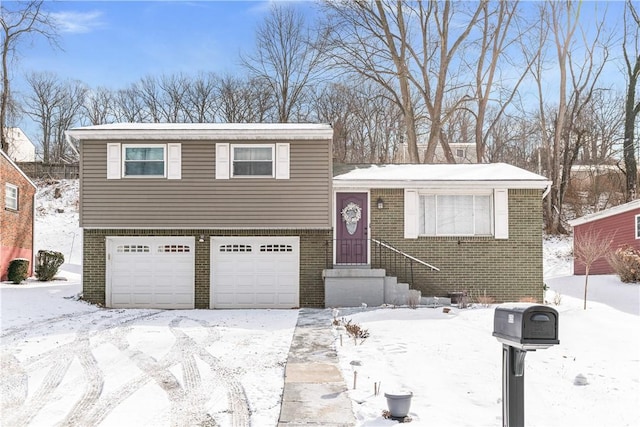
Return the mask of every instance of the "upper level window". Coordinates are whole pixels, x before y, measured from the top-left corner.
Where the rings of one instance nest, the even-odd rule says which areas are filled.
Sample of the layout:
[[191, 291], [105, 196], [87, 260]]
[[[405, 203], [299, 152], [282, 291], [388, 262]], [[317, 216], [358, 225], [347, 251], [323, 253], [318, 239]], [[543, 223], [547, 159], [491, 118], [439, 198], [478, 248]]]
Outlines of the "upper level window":
[[640, 239], [640, 215], [636, 215], [635, 219], [636, 221], [636, 239]]
[[274, 145], [248, 146], [232, 146], [232, 177], [251, 176], [274, 177]]
[[6, 183], [5, 186], [5, 208], [14, 210], [18, 210], [18, 187], [12, 184]]
[[123, 176], [128, 177], [164, 177], [165, 173], [166, 153], [164, 145], [146, 145], [142, 146], [128, 145], [123, 145]]
[[419, 199], [419, 234], [427, 236], [457, 236], [492, 235], [493, 214], [492, 209], [492, 195], [421, 195]]
[[463, 149], [458, 148], [456, 151], [456, 153], [457, 157], [462, 158], [466, 157], [465, 156], [465, 153]]

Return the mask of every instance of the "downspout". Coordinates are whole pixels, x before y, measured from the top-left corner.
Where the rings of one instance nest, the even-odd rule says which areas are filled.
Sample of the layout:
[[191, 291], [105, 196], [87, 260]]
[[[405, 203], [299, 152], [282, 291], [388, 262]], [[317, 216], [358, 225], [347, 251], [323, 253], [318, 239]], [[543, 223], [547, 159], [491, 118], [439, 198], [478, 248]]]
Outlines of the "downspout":
[[546, 188], [544, 192], [543, 191], [542, 199], [546, 199], [544, 198], [550, 193], [551, 189], [551, 187], [552, 183], [549, 181]]
[[65, 133], [65, 139], [67, 143], [71, 148], [76, 155], [77, 156], [79, 157], [79, 153], [74, 144], [73, 143], [73, 139], [65, 130], [64, 135]]

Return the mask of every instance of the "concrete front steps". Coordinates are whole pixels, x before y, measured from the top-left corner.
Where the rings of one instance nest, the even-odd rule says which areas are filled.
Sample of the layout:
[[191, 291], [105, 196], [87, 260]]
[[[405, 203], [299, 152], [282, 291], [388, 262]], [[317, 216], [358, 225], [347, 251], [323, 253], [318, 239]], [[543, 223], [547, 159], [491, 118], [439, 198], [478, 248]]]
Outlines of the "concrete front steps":
[[422, 297], [421, 291], [410, 289], [408, 283], [398, 283], [397, 277], [387, 276], [385, 269], [358, 268], [342, 268], [327, 269], [323, 271], [323, 275], [325, 291], [325, 307], [343, 307], [380, 306], [385, 304], [402, 306], [406, 305], [411, 306], [425, 305], [430, 306], [450, 305], [451, 301], [447, 298]]

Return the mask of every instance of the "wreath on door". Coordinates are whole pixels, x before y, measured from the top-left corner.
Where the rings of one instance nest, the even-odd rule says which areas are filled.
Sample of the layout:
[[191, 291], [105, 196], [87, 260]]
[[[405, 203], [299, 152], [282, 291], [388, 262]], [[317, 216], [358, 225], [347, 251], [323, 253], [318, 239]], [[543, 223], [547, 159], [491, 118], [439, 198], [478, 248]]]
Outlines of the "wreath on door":
[[357, 224], [361, 218], [362, 212], [361, 207], [354, 203], [350, 202], [341, 210], [341, 214], [346, 226], [348, 233], [352, 235], [354, 234], [357, 228]]

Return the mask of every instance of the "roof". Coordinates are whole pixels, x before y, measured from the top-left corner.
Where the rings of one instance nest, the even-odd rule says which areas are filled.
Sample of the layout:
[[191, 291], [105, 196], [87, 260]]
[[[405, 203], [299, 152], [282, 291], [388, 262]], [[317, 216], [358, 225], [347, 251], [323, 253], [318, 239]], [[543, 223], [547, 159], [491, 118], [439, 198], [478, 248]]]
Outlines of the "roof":
[[490, 164], [412, 164], [372, 165], [357, 168], [345, 173], [333, 177], [334, 187], [343, 188], [408, 188], [423, 187], [427, 185], [431, 188], [439, 186], [443, 188], [460, 187], [468, 187], [471, 182], [475, 188], [480, 187], [494, 188], [498, 187], [544, 189], [551, 183], [545, 177], [505, 163], [492, 163]]
[[35, 161], [35, 146], [21, 129], [17, 127], [5, 128], [5, 134], [9, 144], [9, 149], [7, 154], [16, 162], [31, 162]]
[[223, 139], [228, 140], [251, 139], [330, 139], [333, 135], [333, 127], [329, 124], [289, 123], [116, 123], [74, 128], [66, 131], [67, 135], [77, 140], [98, 139], [155, 140], [174, 140], [178, 137], [182, 140], [200, 140]]
[[30, 184], [36, 189], [38, 189], [36, 185], [17, 165], [3, 150], [0, 150], [0, 155], [6, 159], [27, 181]]
[[605, 218], [624, 213], [631, 211], [635, 209], [640, 209], [640, 199], [633, 201], [594, 213], [586, 215], [585, 216], [568, 221], [568, 224], [573, 227]]

